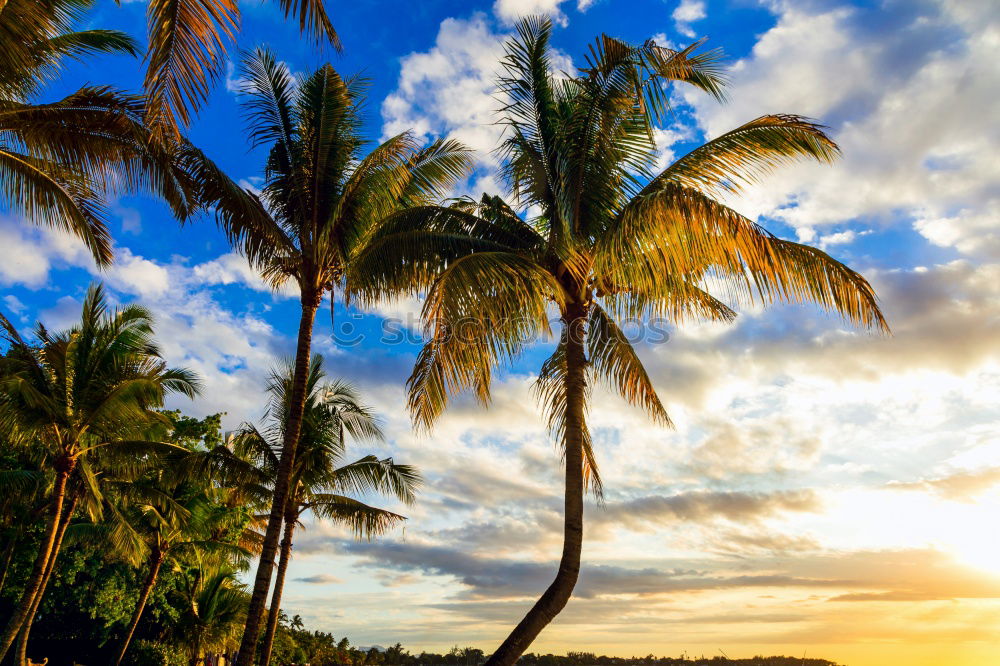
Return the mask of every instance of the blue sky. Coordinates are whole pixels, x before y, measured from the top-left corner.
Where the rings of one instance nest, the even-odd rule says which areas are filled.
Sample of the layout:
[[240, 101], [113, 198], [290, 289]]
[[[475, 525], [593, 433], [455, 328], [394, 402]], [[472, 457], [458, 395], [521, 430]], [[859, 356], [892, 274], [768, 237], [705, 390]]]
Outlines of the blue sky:
[[[560, 67], [571, 69], [599, 33], [680, 46], [705, 35], [729, 57], [731, 86], [725, 106], [681, 88], [674, 93], [675, 117], [656, 133], [663, 164], [705, 139], [765, 113], [798, 113], [822, 120], [845, 152], [837, 165], [784, 168], [731, 204], [783, 236], [815, 244], [862, 271], [875, 285], [894, 331], [892, 338], [873, 338], [806, 307], [745, 311], [732, 326], [694, 325], [673, 331], [667, 344], [640, 344], [640, 352], [678, 427], [670, 432], [653, 426], [614, 398], [597, 392], [591, 416], [608, 492], [607, 507], [588, 506], [586, 564], [576, 598], [535, 646], [542, 651], [588, 650], [616, 654], [808, 653], [852, 664], [985, 664], [1000, 658], [994, 630], [1000, 621], [1000, 543], [991, 525], [1000, 509], [1000, 160], [999, 11], [987, 0], [850, 3], [837, 1], [515, 0], [401, 3], [329, 0], [345, 53], [320, 53], [282, 19], [274, 3], [244, 3], [240, 49], [267, 43], [293, 72], [309, 72], [328, 59], [343, 74], [363, 72], [372, 79], [366, 125], [373, 140], [410, 128], [423, 137], [454, 136], [477, 150], [478, 168], [461, 193], [500, 192], [490, 152], [499, 136], [492, 85], [501, 43], [517, 16], [535, 12], [553, 16]], [[405, 529], [373, 543], [355, 544], [333, 525], [309, 524], [299, 537], [285, 605], [309, 624], [365, 644], [401, 641], [412, 649], [442, 649], [459, 642], [490, 649], [544, 586], [558, 554], [559, 460], [529, 393], [544, 344], [498, 379], [491, 410], [460, 399], [431, 435], [414, 435], [404, 410], [403, 387], [417, 347], [376, 340], [387, 316], [411, 321], [420, 303], [403, 301], [363, 313], [337, 313], [367, 335], [359, 346], [333, 342], [328, 313], [318, 318], [316, 343], [332, 374], [356, 382], [383, 416], [392, 441], [377, 451], [420, 466], [429, 482]], [[275, 360], [291, 353], [298, 316], [296, 299], [267, 291], [208, 219], [181, 228], [158, 202], [129, 197], [112, 206], [118, 263], [100, 274], [76, 241], [13, 218], [0, 201], [0, 307], [27, 329], [36, 318], [57, 329], [72, 322], [89, 282], [104, 279], [116, 300], [150, 305], [169, 361], [201, 372], [208, 388], [198, 403], [173, 405], [196, 414], [226, 411], [226, 428], [261, 415], [263, 379]], [[190, 138], [234, 177], [253, 186], [264, 157], [244, 140], [235, 63], [191, 129]], [[74, 66], [44, 96], [55, 97], [88, 82], [138, 89], [143, 67], [138, 60], [110, 57]], [[144, 34], [144, 2], [102, 3], [90, 24]]]

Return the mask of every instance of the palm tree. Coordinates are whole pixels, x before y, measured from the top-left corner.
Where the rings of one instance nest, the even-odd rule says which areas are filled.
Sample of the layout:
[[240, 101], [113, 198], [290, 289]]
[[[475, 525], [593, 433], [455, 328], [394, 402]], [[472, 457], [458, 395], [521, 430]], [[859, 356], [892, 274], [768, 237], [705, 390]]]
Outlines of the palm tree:
[[189, 664], [195, 666], [201, 661], [203, 651], [212, 649], [227, 650], [238, 644], [238, 638], [246, 610], [248, 599], [244, 586], [238, 582], [235, 570], [229, 566], [215, 564], [195, 558], [189, 565], [178, 565], [181, 575], [180, 593], [184, 601], [184, 610], [174, 621], [174, 632], [188, 646]]
[[446, 406], [448, 395], [471, 387], [482, 403], [488, 402], [492, 368], [516, 357], [528, 341], [548, 332], [549, 306], [558, 308], [562, 330], [554, 354], [542, 365], [536, 389], [563, 450], [565, 465], [564, 547], [555, 580], [488, 661], [489, 666], [512, 664], [569, 600], [579, 573], [586, 485], [600, 492], [600, 479], [585, 415], [590, 387], [598, 379], [665, 425], [670, 422], [645, 368], [615, 319], [665, 317], [678, 321], [694, 316], [726, 321], [735, 313], [709, 292], [710, 287], [739, 302], [814, 302], [863, 327], [887, 330], [873, 290], [861, 275], [812, 247], [780, 239], [716, 200], [719, 194], [738, 190], [773, 168], [802, 156], [830, 162], [839, 150], [818, 125], [796, 115], [763, 116], [704, 144], [657, 174], [651, 172], [656, 155], [651, 131], [666, 110], [669, 81], [681, 81], [720, 97], [722, 84], [714, 52], [696, 54], [697, 44], [677, 52], [651, 42], [635, 47], [606, 36], [598, 39], [578, 76], [555, 77], [551, 70], [548, 20], [530, 19], [518, 24], [518, 36], [507, 44], [499, 86], [506, 99], [502, 117], [506, 133], [501, 148], [503, 172], [519, 205], [538, 213], [526, 222], [499, 198], [484, 196], [480, 202], [461, 201], [452, 207], [399, 212], [382, 225], [367, 249], [353, 263], [352, 289], [362, 301], [399, 293], [427, 293], [422, 315], [431, 334], [408, 382], [410, 407], [417, 425], [428, 427]]
[[106, 220], [107, 195], [145, 190], [164, 198], [178, 218], [185, 218], [197, 208], [190, 179], [178, 168], [175, 145], [154, 140], [146, 124], [145, 99], [100, 86], [86, 86], [58, 101], [42, 103], [35, 101], [44, 84], [55, 77], [64, 58], [80, 59], [93, 54], [112, 53], [137, 54], [136, 44], [125, 34], [108, 30], [72, 30], [92, 4], [92, 0], [0, 0], [0, 153], [0, 203], [33, 222], [64, 229], [83, 240], [99, 266], [107, 266], [112, 260], [112, 244]]
[[202, 202], [215, 208], [218, 221], [255, 268], [276, 288], [292, 280], [298, 285], [301, 307], [293, 380], [271, 508], [247, 616], [247, 622], [237, 664], [249, 666], [256, 645], [277, 551], [305, 402], [313, 323], [324, 294], [331, 291], [331, 310], [352, 260], [378, 221], [399, 209], [439, 200], [454, 183], [470, 172], [470, 153], [456, 141], [438, 141], [420, 149], [410, 132], [391, 137], [365, 156], [360, 113], [367, 81], [356, 77], [345, 80], [328, 64], [297, 83], [267, 50], [258, 50], [246, 59], [242, 72], [248, 82], [245, 101], [252, 144], [269, 146], [264, 185], [259, 198], [235, 185], [197, 151], [191, 150], [185, 167], [198, 181]]
[[148, 451], [143, 435], [149, 424], [161, 417], [154, 410], [162, 405], [165, 394], [178, 392], [192, 398], [198, 391], [199, 381], [189, 370], [167, 368], [154, 341], [151, 314], [137, 304], [110, 311], [101, 286], [91, 286], [83, 302], [81, 322], [66, 332], [53, 334], [38, 324], [34, 343], [26, 342], [7, 318], [0, 314], [0, 325], [6, 342], [10, 345], [8, 374], [0, 380], [0, 432], [17, 432], [44, 452], [47, 468], [53, 472], [52, 487], [48, 490], [46, 527], [30, 576], [0, 639], [0, 660], [6, 653], [42, 593], [46, 570], [58, 551], [57, 541], [73, 507], [66, 507], [67, 486], [82, 463], [108, 449]]
[[[71, 476], [67, 479], [64, 506], [50, 556], [44, 570], [38, 592], [35, 596], [16, 639], [15, 663], [21, 666], [27, 663], [27, 647], [34, 619], [42, 601], [64, 541], [69, 535], [71, 523], [78, 509], [93, 522], [101, 520], [107, 491], [117, 485], [128, 485], [152, 460], [149, 455], [156, 446], [150, 443], [148, 448], [134, 443], [120, 450], [116, 447], [104, 447], [93, 451], [88, 455], [80, 458]], [[46, 451], [36, 452], [45, 455]]]
[[126, 484], [119, 489], [123, 507], [114, 509], [115, 519], [105, 530], [97, 529], [106, 533], [105, 540], [115, 545], [114, 549], [119, 557], [125, 557], [136, 565], [142, 564], [147, 572], [127, 630], [114, 662], [120, 664], [125, 655], [150, 595], [156, 584], [163, 565], [172, 559], [196, 552], [204, 558], [214, 554], [224, 563], [234, 556], [249, 556], [248, 552], [214, 537], [220, 522], [227, 527], [231, 517], [214, 510], [210, 480], [205, 478], [204, 483], [180, 483], [172, 478], [172, 465], [167, 464], [141, 479]]
[[[381, 534], [405, 518], [398, 514], [368, 505], [344, 494], [376, 492], [393, 496], [407, 504], [412, 503], [421, 478], [412, 466], [396, 464], [391, 458], [382, 459], [369, 455], [349, 464], [338, 466], [345, 453], [345, 433], [355, 439], [381, 440], [383, 435], [371, 410], [362, 404], [355, 389], [344, 382], [321, 383], [324, 378], [322, 355], [313, 355], [307, 381], [307, 397], [299, 443], [284, 518], [284, 526], [277, 571], [259, 663], [266, 666], [269, 662], [278, 623], [285, 576], [291, 556], [293, 534], [303, 515], [310, 511], [318, 517], [349, 526], [358, 538], [371, 538]], [[280, 448], [294, 370], [290, 365], [282, 372], [273, 374], [268, 388], [271, 395], [269, 426], [262, 431], [250, 424], [245, 424], [234, 441], [237, 454], [255, 461], [272, 478], [278, 470]]]

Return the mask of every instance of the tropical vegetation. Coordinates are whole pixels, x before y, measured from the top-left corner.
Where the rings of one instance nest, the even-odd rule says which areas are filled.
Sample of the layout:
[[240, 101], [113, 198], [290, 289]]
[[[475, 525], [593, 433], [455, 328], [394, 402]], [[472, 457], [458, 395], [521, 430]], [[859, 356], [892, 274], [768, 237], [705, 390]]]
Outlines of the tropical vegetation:
[[[9, 618], [4, 634], [6, 649], [16, 642], [15, 664], [27, 663], [30, 630], [37, 613], [44, 608], [45, 645], [54, 640], [59, 654], [67, 649], [110, 663], [146, 663], [156, 644], [171, 646], [192, 665], [211, 653], [235, 652], [241, 637], [251, 596], [238, 578], [258, 552], [273, 493], [294, 370], [290, 365], [272, 373], [267, 421], [260, 428], [249, 423], [224, 436], [219, 413], [200, 420], [162, 409], [165, 396], [172, 392], [195, 398], [200, 381], [190, 371], [166, 367], [154, 342], [152, 316], [137, 304], [110, 309], [101, 286], [94, 286], [83, 303], [80, 324], [56, 334], [38, 324], [34, 340], [24, 340], [10, 321], [0, 315], [8, 346], [0, 365], [0, 430], [4, 443], [0, 480], [4, 484], [3, 569], [0, 603]], [[353, 387], [344, 381], [324, 382], [323, 359], [315, 355], [310, 362], [301, 443], [285, 511], [284, 537], [264, 648], [268, 660], [277, 631], [282, 587], [292, 551], [292, 536], [307, 512], [342, 525], [359, 539], [380, 535], [406, 518], [363, 502], [355, 496], [383, 493], [409, 505], [421, 480], [415, 468], [371, 455], [343, 463], [348, 440], [377, 441], [383, 437], [377, 418]], [[81, 631], [66, 636], [66, 624], [50, 619], [72, 617], [88, 607], [97, 632]]]
[[[87, 290], [77, 323], [56, 333], [39, 323], [30, 333], [0, 313], [0, 656], [23, 666], [35, 648], [57, 658], [119, 664], [198, 664], [219, 653], [239, 664], [462, 664], [564, 666], [681, 663], [669, 658], [629, 660], [576, 653], [561, 657], [524, 653], [569, 602], [580, 572], [586, 492], [602, 497], [603, 481], [586, 417], [594, 387], [600, 384], [666, 427], [671, 419], [623, 326], [629, 320], [730, 322], [739, 307], [812, 303], [865, 330], [888, 331], [874, 292], [863, 276], [815, 247], [780, 238], [726, 205], [726, 199], [794, 160], [833, 161], [840, 151], [819, 123], [787, 113], [751, 119], [659, 169], [655, 132], [668, 115], [674, 84], [723, 100], [726, 87], [719, 54], [696, 43], [680, 50], [599, 36], [576, 72], [557, 72], [548, 19], [524, 19], [506, 45], [498, 83], [503, 138], [497, 152], [505, 195], [459, 196], [475, 164], [471, 150], [447, 137], [426, 143], [407, 131], [377, 143], [367, 140], [362, 111], [369, 83], [363, 76], [342, 76], [330, 63], [297, 78], [264, 46], [243, 55], [240, 81], [249, 146], [266, 152], [260, 189], [242, 186], [182, 135], [218, 79], [240, 18], [236, 0], [150, 0], [144, 94], [88, 85], [55, 102], [42, 99], [65, 59], [141, 52], [132, 37], [109, 29], [77, 30], [93, 0], [0, 0], [0, 204], [21, 219], [66, 230], [86, 245], [99, 268], [115, 260], [106, 208], [120, 194], [146, 193], [165, 200], [178, 221], [211, 217], [266, 285], [294, 290], [299, 303], [295, 355], [275, 370], [260, 395], [266, 417], [224, 434], [220, 413], [199, 418], [166, 409], [168, 400], [196, 400], [202, 385], [194, 371], [173, 367], [156, 342], [154, 314], [137, 303], [117, 305], [100, 284]], [[403, 297], [420, 298], [427, 337], [405, 389], [415, 428], [429, 430], [459, 392], [470, 391], [485, 407], [494, 375], [541, 339], [556, 338], [534, 386], [564, 464], [563, 553], [553, 582], [490, 657], [472, 647], [442, 655], [409, 655], [399, 646], [361, 650], [286, 615], [281, 606], [295, 536], [310, 520], [333, 522], [358, 539], [379, 538], [406, 519], [368, 502], [377, 495], [410, 506], [422, 479], [416, 469], [386, 456], [347, 456], [347, 446], [384, 440], [378, 418], [349, 380], [326, 380], [323, 358], [313, 353], [314, 318], [327, 296], [331, 310]], [[314, 39], [341, 47], [320, 0], [280, 0], [280, 9]], [[762, 659], [712, 663], [782, 664], [781, 658]]]

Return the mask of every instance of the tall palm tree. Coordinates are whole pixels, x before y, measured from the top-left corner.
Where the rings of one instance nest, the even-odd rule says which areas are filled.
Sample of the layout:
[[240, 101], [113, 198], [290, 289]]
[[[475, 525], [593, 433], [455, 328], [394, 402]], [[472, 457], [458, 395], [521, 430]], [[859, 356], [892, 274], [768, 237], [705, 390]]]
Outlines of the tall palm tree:
[[88, 85], [56, 102], [36, 101], [45, 84], [58, 75], [62, 61], [104, 53], [137, 54], [136, 44], [125, 34], [108, 30], [73, 30], [94, 2], [90, 0], [0, 0], [0, 131], [0, 205], [30, 221], [70, 231], [84, 242], [100, 267], [112, 262], [112, 244], [106, 220], [108, 194], [144, 191], [163, 197], [177, 217], [184, 219], [197, 208], [190, 179], [178, 168], [175, 144], [154, 140], [146, 121], [145, 99], [106, 87]]
[[[372, 454], [340, 466], [346, 450], [345, 434], [357, 440], [381, 440], [383, 435], [371, 410], [362, 404], [356, 390], [348, 384], [338, 381], [324, 385], [323, 356], [313, 355], [307, 382], [307, 397], [299, 443], [285, 513], [279, 559], [259, 664], [268, 665], [279, 618], [285, 576], [291, 556], [294, 532], [304, 514], [311, 511], [317, 517], [349, 526], [358, 538], [371, 538], [381, 534], [406, 518], [395, 513], [368, 505], [347, 495], [358, 493], [379, 493], [393, 496], [407, 504], [412, 503], [421, 478], [412, 466], [396, 464], [391, 458], [379, 459]], [[237, 454], [254, 460], [270, 477], [275, 475], [279, 465], [279, 454], [294, 370], [290, 365], [283, 372], [273, 374], [268, 388], [271, 396], [269, 425], [262, 431], [250, 424], [245, 424], [234, 440]]]
[[471, 169], [469, 151], [456, 142], [443, 139], [421, 149], [410, 132], [390, 138], [366, 154], [360, 113], [367, 81], [357, 77], [344, 79], [328, 64], [297, 83], [267, 50], [258, 49], [244, 61], [246, 108], [252, 144], [269, 146], [263, 189], [259, 197], [238, 187], [197, 151], [191, 150], [185, 169], [196, 176], [202, 201], [212, 206], [231, 239], [269, 283], [276, 288], [292, 280], [298, 286], [301, 308], [294, 371], [274, 493], [237, 664], [248, 666], [253, 657], [274, 566], [304, 408], [314, 319], [324, 294], [331, 291], [331, 310], [353, 258], [378, 222], [393, 211], [438, 200]]
[[679, 81], [720, 97], [722, 84], [714, 52], [696, 54], [697, 44], [678, 52], [648, 42], [636, 47], [605, 36], [592, 47], [585, 67], [575, 77], [555, 77], [551, 70], [548, 20], [530, 19], [518, 24], [518, 36], [507, 44], [500, 87], [507, 100], [502, 115], [506, 133], [501, 148], [504, 174], [519, 205], [538, 213], [526, 222], [499, 198], [486, 196], [479, 202], [464, 200], [451, 207], [400, 212], [385, 223], [353, 265], [352, 288], [363, 301], [398, 293], [427, 293], [422, 315], [431, 334], [409, 380], [409, 404], [417, 425], [429, 426], [445, 407], [449, 394], [472, 388], [481, 402], [488, 402], [492, 368], [514, 358], [528, 341], [548, 332], [549, 306], [558, 308], [562, 330], [554, 354], [542, 365], [536, 389], [563, 450], [565, 466], [564, 544], [556, 579], [486, 663], [510, 666], [566, 604], [579, 576], [584, 498], [587, 483], [599, 493], [600, 479], [585, 416], [592, 381], [600, 380], [662, 424], [670, 423], [651, 380], [616, 319], [665, 317], [678, 321], [694, 316], [726, 321], [735, 313], [708, 291], [713, 290], [739, 302], [814, 302], [862, 327], [887, 329], [872, 289], [862, 276], [813, 247], [782, 240], [718, 201], [718, 194], [738, 190], [773, 168], [800, 157], [831, 161], [838, 149], [816, 124], [794, 115], [763, 116], [704, 144], [655, 175], [651, 170], [657, 157], [651, 131], [666, 110], [668, 82]]
[[147, 310], [134, 304], [111, 311], [100, 286], [91, 286], [84, 301], [80, 323], [64, 333], [52, 334], [39, 323], [34, 342], [25, 341], [7, 318], [0, 314], [0, 328], [10, 348], [8, 357], [13, 367], [0, 381], [0, 431], [19, 433], [45, 453], [47, 469], [53, 471], [52, 487], [48, 490], [46, 527], [30, 576], [0, 639], [0, 660], [6, 653], [36, 603], [36, 597], [44, 592], [43, 583], [51, 559], [58, 553], [57, 540], [67, 515], [67, 486], [83, 460], [99, 455], [106, 449], [146, 451], [143, 435], [150, 423], [162, 417], [156, 411], [168, 393], [180, 393], [193, 398], [199, 387], [199, 381], [189, 370], [168, 368], [153, 339], [152, 318]]

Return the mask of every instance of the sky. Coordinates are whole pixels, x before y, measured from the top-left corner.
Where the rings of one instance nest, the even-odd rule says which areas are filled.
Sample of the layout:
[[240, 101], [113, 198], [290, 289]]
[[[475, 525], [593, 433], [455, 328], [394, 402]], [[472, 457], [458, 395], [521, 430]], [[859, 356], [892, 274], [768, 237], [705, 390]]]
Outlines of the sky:
[[[834, 0], [532, 0], [388, 2], [327, 0], [345, 52], [320, 52], [280, 17], [276, 2], [244, 3], [239, 49], [268, 44], [294, 73], [308, 73], [328, 60], [343, 74], [363, 72], [372, 82], [365, 113], [372, 140], [411, 128], [422, 140], [451, 135], [477, 150], [477, 171], [458, 193], [502, 192], [491, 151], [498, 140], [494, 80], [502, 44], [518, 17], [537, 12], [553, 17], [557, 67], [570, 72], [599, 33], [680, 46], [701, 38], [726, 51], [730, 84], [725, 105], [683, 87], [673, 91], [674, 115], [655, 135], [662, 165], [713, 136], [766, 113], [797, 113], [820, 120], [843, 149], [838, 163], [783, 168], [730, 204], [783, 237], [814, 244], [863, 273], [873, 283], [894, 334], [873, 336], [807, 306], [743, 310], [734, 324], [692, 324], [640, 340], [638, 350], [676, 426], [665, 430], [611, 396], [596, 390], [589, 416], [605, 484], [606, 504], [587, 503], [583, 572], [573, 600], [531, 648], [537, 652], [583, 650], [616, 655], [805, 654], [856, 666], [891, 664], [967, 666], [1000, 663], [1000, 142], [1000, 9], [990, 0], [905, 0], [855, 4]], [[286, 612], [360, 645], [401, 643], [414, 652], [471, 644], [490, 652], [550, 581], [560, 550], [561, 460], [529, 389], [552, 342], [541, 341], [496, 379], [490, 409], [458, 399], [429, 435], [411, 431], [403, 389], [418, 347], [415, 326], [419, 303], [406, 301], [362, 312], [337, 307], [338, 334], [321, 310], [314, 342], [331, 375], [352, 381], [383, 418], [389, 442], [349, 448], [419, 466], [427, 481], [415, 507], [382, 504], [409, 516], [405, 527], [372, 542], [356, 542], [334, 525], [310, 522], [299, 532], [284, 598]], [[88, 284], [103, 280], [116, 302], [149, 305], [167, 361], [200, 372], [207, 389], [196, 403], [176, 399], [169, 405], [198, 416], [224, 411], [226, 429], [262, 417], [266, 373], [294, 350], [297, 300], [266, 289], [208, 218], [181, 227], [161, 202], [129, 196], [111, 206], [117, 263], [99, 272], [78, 241], [19, 221], [0, 205], [0, 308], [27, 332], [36, 319], [56, 329], [72, 324]], [[240, 111], [239, 53], [232, 49], [233, 63], [190, 131], [191, 139], [245, 186], [260, 184], [263, 153], [249, 150]], [[143, 64], [124, 57], [106, 57], [70, 68], [42, 97], [54, 99], [88, 81], [138, 89]], [[144, 2], [100, 2], [89, 25], [144, 34]]]

